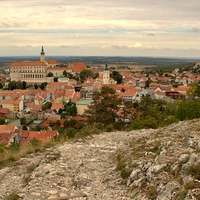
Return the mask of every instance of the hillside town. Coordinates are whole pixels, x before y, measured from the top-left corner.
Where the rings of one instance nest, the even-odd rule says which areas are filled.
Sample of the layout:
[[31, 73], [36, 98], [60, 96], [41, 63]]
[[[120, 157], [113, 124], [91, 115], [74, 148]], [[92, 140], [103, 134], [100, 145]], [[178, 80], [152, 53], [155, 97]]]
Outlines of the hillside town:
[[[105, 68], [94, 68], [88, 67], [84, 62], [76, 62], [65, 64], [58, 63], [56, 60], [46, 60], [45, 55], [44, 48], [42, 47], [39, 61], [27, 61], [13, 62], [10, 67], [10, 73], [4, 73], [0, 74], [1, 89], [0, 92], [0, 117], [6, 120], [0, 127], [0, 144], [9, 146], [11, 144], [16, 143], [21, 145], [35, 138], [42, 141], [48, 141], [59, 134], [58, 130], [53, 130], [51, 124], [56, 122], [60, 127], [64, 127], [64, 121], [72, 119], [78, 121], [87, 121], [87, 117], [83, 114], [92, 101], [94, 91], [101, 91], [102, 87], [107, 86], [113, 89], [119, 97], [128, 102], [140, 102], [141, 98], [149, 94], [154, 99], [158, 99], [173, 102], [177, 99], [185, 98], [191, 83], [200, 81], [200, 76], [197, 72], [200, 66], [198, 61], [190, 71], [180, 71], [177, 69], [171, 72], [165, 72], [162, 74], [156, 73], [152, 73], [124, 71], [114, 71], [105, 63]], [[76, 112], [66, 111], [66, 105], [74, 106]], [[9, 119], [19, 119], [21, 123], [17, 124], [10, 123]], [[38, 126], [44, 128], [40, 130], [33, 130], [33, 128]], [[23, 127], [23, 120], [25, 120], [27, 126]]]

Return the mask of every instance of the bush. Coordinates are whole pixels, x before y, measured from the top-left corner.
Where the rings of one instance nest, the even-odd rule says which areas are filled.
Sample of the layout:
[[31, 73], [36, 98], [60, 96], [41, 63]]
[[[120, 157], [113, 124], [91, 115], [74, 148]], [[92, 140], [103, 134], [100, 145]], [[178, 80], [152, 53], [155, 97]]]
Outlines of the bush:
[[19, 195], [15, 193], [13, 193], [9, 195], [4, 199], [7, 200], [18, 200], [19, 199]]
[[98, 134], [103, 131], [99, 129], [94, 125], [96, 124], [92, 125], [86, 126], [82, 128], [79, 134], [80, 137], [83, 137], [94, 134]]
[[66, 135], [70, 140], [70, 138], [74, 138], [77, 132], [78, 131], [74, 128], [71, 127], [67, 129], [65, 133], [65, 137]]
[[110, 124], [106, 126], [105, 129], [106, 132], [111, 132], [115, 129], [114, 128], [113, 124]]
[[35, 147], [41, 146], [41, 141], [34, 138], [35, 139], [30, 140], [30, 144]]
[[132, 130], [146, 128], [151, 128], [155, 129], [158, 128], [159, 124], [158, 119], [157, 121], [154, 117], [148, 116], [143, 119], [137, 119], [132, 122], [130, 129]]

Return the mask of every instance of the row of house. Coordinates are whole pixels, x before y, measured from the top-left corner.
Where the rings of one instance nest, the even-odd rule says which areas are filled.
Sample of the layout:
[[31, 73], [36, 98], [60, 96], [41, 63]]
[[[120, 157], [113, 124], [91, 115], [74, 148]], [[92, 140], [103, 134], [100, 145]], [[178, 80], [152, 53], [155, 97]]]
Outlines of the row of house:
[[35, 131], [31, 131], [23, 130], [20, 128], [14, 125], [0, 125], [0, 144], [2, 144], [8, 146], [12, 145], [13, 144], [17, 144], [21, 145], [27, 143], [31, 140], [35, 139], [39, 140], [43, 142], [48, 142], [53, 138], [59, 135], [58, 131], [56, 130], [51, 130]]

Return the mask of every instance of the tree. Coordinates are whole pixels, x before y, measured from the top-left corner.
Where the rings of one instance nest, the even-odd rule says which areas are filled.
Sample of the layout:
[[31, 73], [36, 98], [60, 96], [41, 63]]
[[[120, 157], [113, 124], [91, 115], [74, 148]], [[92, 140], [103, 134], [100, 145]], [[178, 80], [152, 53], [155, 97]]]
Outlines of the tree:
[[121, 90], [121, 92], [125, 92], [126, 91], [123, 87]]
[[23, 87], [21, 80], [20, 82], [19, 80], [16, 84], [16, 89], [22, 89]]
[[20, 118], [20, 124], [22, 125], [26, 125], [27, 122], [25, 117], [21, 117], [23, 118]]
[[9, 82], [8, 86], [8, 90], [12, 90], [16, 89], [16, 81], [12, 81], [10, 82]]
[[188, 97], [192, 99], [199, 98], [200, 96], [200, 85], [197, 83], [195, 82], [190, 84], [190, 87], [187, 91], [187, 95], [190, 96]]
[[36, 89], [38, 89], [38, 86], [36, 82], [34, 85], [35, 90]]
[[48, 83], [47, 82], [43, 82], [40, 86], [41, 89], [44, 90], [45, 90], [46, 87]]
[[77, 108], [75, 103], [70, 101], [66, 104], [65, 105], [64, 107], [66, 108], [64, 110], [66, 111], [66, 115], [74, 116], [77, 115]]
[[0, 125], [6, 124], [5, 123], [5, 118], [0, 116]]
[[80, 76], [81, 82], [84, 82], [85, 79], [89, 77], [92, 78], [94, 77], [94, 74], [91, 70], [85, 69], [84, 70], [80, 72]]
[[66, 77], [67, 77], [67, 73], [65, 69], [63, 72], [63, 76]]
[[42, 110], [50, 109], [52, 105], [52, 103], [50, 102], [46, 102], [46, 103], [42, 105]]
[[58, 77], [54, 77], [54, 82], [58, 82]]
[[23, 81], [22, 84], [22, 88], [24, 91], [27, 87], [27, 85], [25, 81]]
[[91, 104], [88, 107], [84, 114], [88, 116], [89, 122], [92, 123], [96, 122], [97, 123], [101, 123], [105, 126], [109, 124], [113, 124], [116, 122], [116, 118], [119, 116], [117, 114], [120, 108], [119, 105], [123, 104], [122, 103], [122, 99], [117, 96], [119, 95], [116, 94], [114, 89], [107, 87], [109, 86], [103, 86], [100, 92], [98, 91], [94, 92], [93, 96], [93, 100]]
[[47, 75], [47, 77], [53, 77], [53, 73], [51, 72], [50, 71]]
[[117, 71], [113, 71], [111, 75], [112, 78], [116, 81], [117, 81], [117, 84], [121, 84], [123, 79], [122, 75], [118, 72]]
[[3, 83], [0, 82], [0, 89], [4, 88], [3, 87]]

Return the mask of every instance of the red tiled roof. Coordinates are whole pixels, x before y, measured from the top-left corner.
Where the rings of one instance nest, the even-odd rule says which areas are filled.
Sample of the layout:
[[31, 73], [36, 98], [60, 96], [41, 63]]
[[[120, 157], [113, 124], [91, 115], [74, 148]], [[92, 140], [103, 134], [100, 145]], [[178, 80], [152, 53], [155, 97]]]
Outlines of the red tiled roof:
[[25, 130], [23, 130], [21, 135], [19, 136], [28, 138], [29, 134], [29, 131]]
[[48, 66], [44, 63], [46, 62], [37, 61], [33, 62], [26, 61], [22, 62], [14, 62], [10, 65], [13, 67], [14, 66]]
[[57, 64], [59, 63], [55, 60], [48, 60], [48, 64]]
[[16, 126], [14, 125], [0, 125], [0, 133], [14, 133], [15, 131]]
[[63, 104], [61, 103], [53, 103], [51, 107], [51, 110], [57, 109], [56, 110], [61, 108], [62, 109], [63, 108]]
[[81, 67], [82, 69], [86, 68], [86, 66], [84, 62], [75, 62], [73, 63], [74, 67]]
[[37, 131], [29, 131], [28, 141], [29, 140], [31, 140], [35, 138], [36, 139], [37, 139], [38, 133]]
[[11, 113], [9, 112], [11, 111], [7, 108], [0, 108], [0, 113], [5, 114]]
[[2, 101], [2, 105], [5, 104], [9, 104], [20, 105], [18, 104], [22, 101], [20, 100], [15, 100], [9, 99], [5, 99]]
[[50, 67], [46, 69], [49, 71], [65, 71], [66, 70], [67, 72], [68, 68], [66, 67]]
[[81, 92], [75, 92], [73, 99], [75, 100], [79, 100], [81, 96], [80, 93]]
[[[52, 123], [56, 123], [57, 120], [45, 120], [39, 125], [42, 127], [49, 127], [49, 124]], [[61, 125], [59, 126], [62, 127], [63, 127], [64, 121], [63, 120], [59, 120]]]
[[79, 67], [73, 67], [72, 70], [72, 72], [79, 72], [83, 71], [83, 68]]

